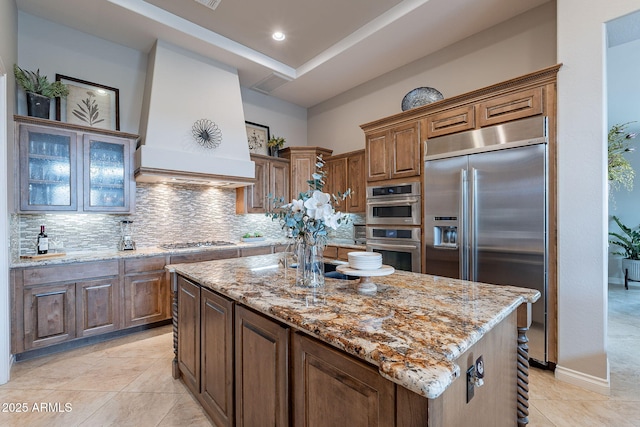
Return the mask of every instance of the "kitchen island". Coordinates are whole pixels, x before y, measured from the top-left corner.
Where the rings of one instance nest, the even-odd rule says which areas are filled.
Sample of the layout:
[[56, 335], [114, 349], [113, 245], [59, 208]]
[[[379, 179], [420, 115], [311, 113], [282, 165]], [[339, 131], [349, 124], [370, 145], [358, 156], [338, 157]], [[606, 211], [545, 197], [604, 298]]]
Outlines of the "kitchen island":
[[[295, 286], [295, 270], [281, 266], [282, 253], [243, 258], [166, 266], [172, 274], [175, 361], [173, 376], [181, 378], [218, 425], [253, 425], [257, 420], [268, 425], [282, 425], [509, 426], [526, 424], [528, 412], [528, 362], [526, 340], [529, 306], [539, 298], [538, 291], [506, 286], [497, 286], [399, 271], [389, 276], [375, 278], [378, 290], [373, 294], [363, 294], [356, 291], [355, 281], [328, 279], [322, 289], [306, 289]], [[482, 355], [484, 379], [473, 371]]]

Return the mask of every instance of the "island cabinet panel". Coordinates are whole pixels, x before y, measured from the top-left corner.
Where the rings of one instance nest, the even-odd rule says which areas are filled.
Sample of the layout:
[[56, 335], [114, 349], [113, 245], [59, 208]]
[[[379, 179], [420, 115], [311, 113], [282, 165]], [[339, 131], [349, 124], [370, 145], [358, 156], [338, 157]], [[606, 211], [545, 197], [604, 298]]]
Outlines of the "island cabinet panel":
[[63, 285], [47, 286], [25, 289], [24, 294], [24, 349], [26, 350], [43, 347], [72, 339], [76, 337], [75, 284], [61, 284]]
[[370, 366], [311, 338], [295, 333], [293, 337], [293, 348], [292, 352], [293, 364], [293, 401], [294, 415], [293, 426], [352, 426], [359, 427], [395, 426], [395, 385], [380, 376], [377, 370]]
[[196, 396], [200, 394], [200, 364], [201, 360], [200, 339], [200, 322], [201, 318], [200, 313], [200, 287], [179, 275], [177, 282], [178, 304], [178, 351], [177, 355], [179, 368], [185, 383], [192, 393]]
[[234, 366], [233, 362], [234, 350], [233, 332], [234, 322], [234, 305], [233, 301], [206, 289], [201, 289], [201, 321], [200, 325], [201, 331], [201, 371], [200, 375], [201, 383], [200, 393], [202, 404], [218, 426], [234, 426]]
[[[517, 382], [513, 380], [518, 377], [517, 370], [517, 312], [514, 311], [457, 359], [461, 374], [441, 396], [429, 402], [429, 427], [465, 426], [473, 419], [473, 427], [515, 426], [517, 418]], [[483, 357], [484, 367], [484, 385], [474, 387], [474, 397], [467, 403], [467, 389], [466, 372], [481, 355]]]
[[118, 276], [113, 278], [77, 283], [76, 288], [77, 293], [76, 300], [76, 313], [78, 314], [77, 331], [77, 337], [94, 335], [114, 331], [120, 328], [119, 291], [120, 288]]
[[289, 329], [274, 321], [253, 312], [242, 306], [236, 306], [235, 320], [236, 406], [236, 426], [289, 426], [289, 421]]

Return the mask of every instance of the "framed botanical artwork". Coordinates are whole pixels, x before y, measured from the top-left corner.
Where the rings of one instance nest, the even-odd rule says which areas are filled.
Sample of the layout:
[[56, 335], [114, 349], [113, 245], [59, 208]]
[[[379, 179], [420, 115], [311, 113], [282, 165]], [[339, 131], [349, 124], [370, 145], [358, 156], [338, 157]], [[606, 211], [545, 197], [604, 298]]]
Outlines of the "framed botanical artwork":
[[110, 130], [120, 130], [119, 115], [119, 89], [62, 75], [56, 73], [56, 80], [65, 84], [70, 91], [66, 98], [56, 98], [56, 120], [74, 124]]
[[245, 123], [246, 127], [247, 137], [249, 149], [250, 153], [268, 155], [268, 150], [267, 143], [270, 138], [269, 127], [264, 125], [259, 124], [246, 121]]

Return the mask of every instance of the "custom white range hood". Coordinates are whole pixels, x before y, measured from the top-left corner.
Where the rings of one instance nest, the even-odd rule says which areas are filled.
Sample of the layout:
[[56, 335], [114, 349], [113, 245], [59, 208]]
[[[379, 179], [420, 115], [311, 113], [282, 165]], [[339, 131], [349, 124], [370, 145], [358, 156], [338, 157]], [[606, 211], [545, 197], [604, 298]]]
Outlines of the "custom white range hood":
[[[136, 151], [135, 166], [136, 182], [184, 182], [206, 184], [228, 187], [239, 187], [253, 184], [255, 175], [254, 161], [250, 161], [239, 81], [237, 71], [231, 67], [159, 40], [150, 53], [143, 104], [140, 130], [142, 143]], [[208, 148], [198, 143], [192, 133], [192, 128], [199, 119], [210, 120], [221, 132], [221, 142], [216, 148]]]

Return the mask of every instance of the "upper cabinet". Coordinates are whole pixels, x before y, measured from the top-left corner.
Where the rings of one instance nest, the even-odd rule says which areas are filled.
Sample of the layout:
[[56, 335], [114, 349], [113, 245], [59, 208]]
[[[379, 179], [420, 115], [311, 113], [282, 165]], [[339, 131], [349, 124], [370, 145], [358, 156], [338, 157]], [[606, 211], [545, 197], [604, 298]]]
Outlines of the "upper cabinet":
[[366, 202], [365, 158], [365, 149], [342, 154], [328, 158], [326, 162], [326, 172], [328, 173], [325, 191], [332, 194], [343, 193], [349, 188], [352, 193], [350, 197], [338, 204], [334, 206], [337, 211], [352, 213], [364, 213], [366, 210], [365, 206]]
[[236, 188], [236, 213], [242, 214], [247, 213], [264, 213], [274, 208], [268, 196], [279, 197], [283, 197], [287, 203], [290, 201], [289, 194], [289, 160], [259, 155], [251, 155], [251, 159], [255, 164], [255, 184], [249, 186]]
[[376, 181], [419, 176], [421, 163], [420, 150], [420, 128], [418, 119], [410, 122], [396, 125], [387, 129], [366, 133], [366, 181]]
[[18, 179], [17, 206], [20, 212], [55, 212], [66, 211], [127, 213], [133, 211], [135, 204], [135, 181], [133, 177], [133, 157], [138, 136], [114, 131], [107, 131], [28, 117], [15, 116], [16, 124]]
[[299, 194], [309, 190], [309, 186], [307, 181], [311, 179], [311, 175], [316, 172], [317, 157], [322, 155], [324, 160], [332, 155], [332, 150], [318, 147], [313, 147], [301, 146], [299, 147], [288, 147], [280, 151], [280, 155], [284, 158], [290, 160], [290, 174], [291, 178], [290, 183], [290, 194], [291, 198], [299, 199]]

